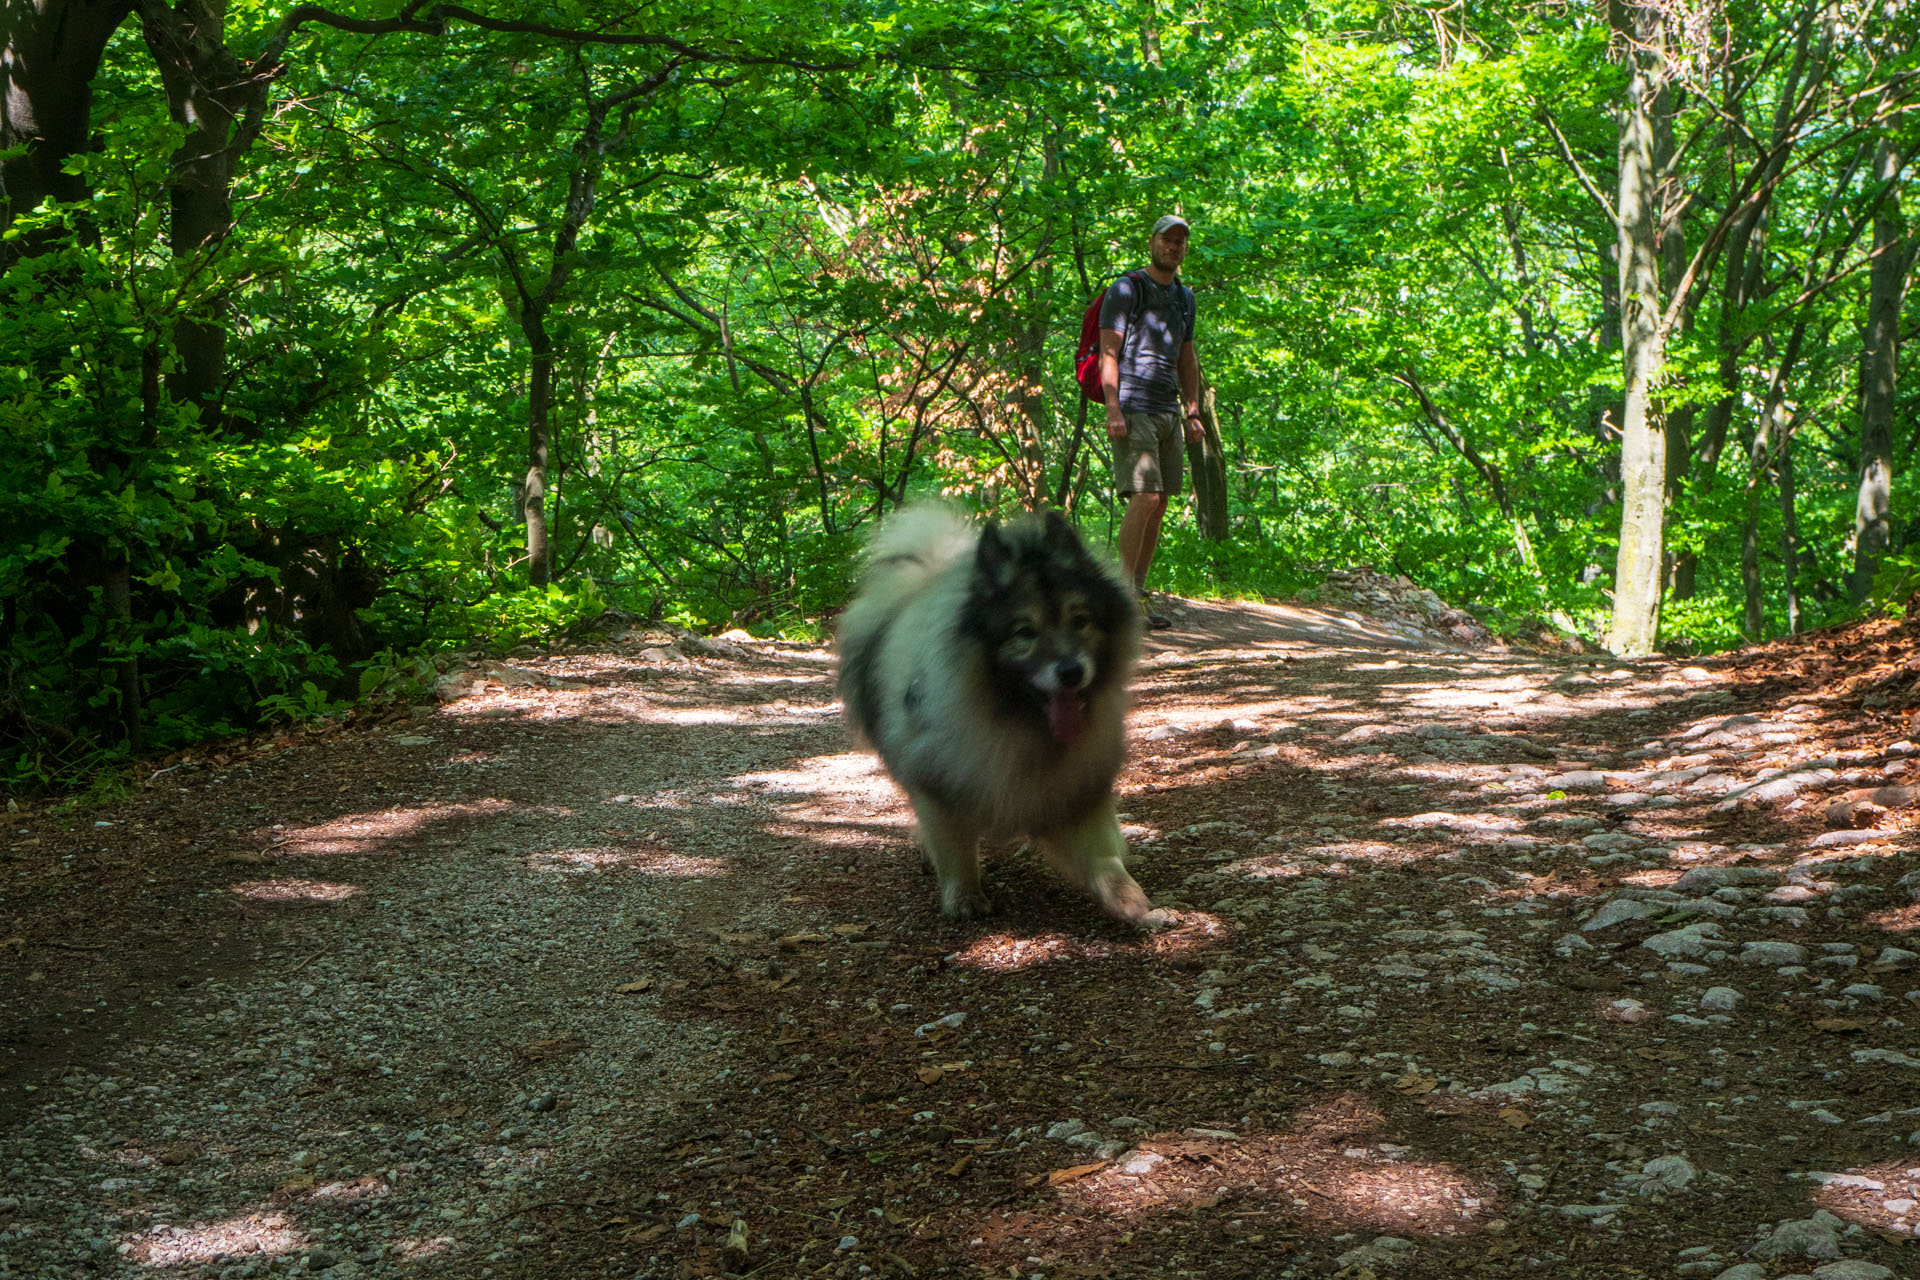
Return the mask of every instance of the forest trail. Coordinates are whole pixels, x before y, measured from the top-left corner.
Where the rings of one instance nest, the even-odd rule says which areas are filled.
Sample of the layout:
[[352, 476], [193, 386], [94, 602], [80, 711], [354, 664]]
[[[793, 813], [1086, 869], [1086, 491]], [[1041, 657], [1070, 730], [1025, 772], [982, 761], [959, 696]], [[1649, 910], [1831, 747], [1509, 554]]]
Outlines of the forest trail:
[[[1912, 640], [1905, 627], [1689, 665], [1447, 648], [1362, 616], [1312, 608], [1188, 603], [1143, 659], [1121, 798], [1139, 881], [1177, 920], [1152, 936], [1119, 927], [1011, 848], [988, 862], [995, 918], [962, 928], [937, 917], [898, 793], [844, 737], [824, 647], [630, 633], [443, 681], [445, 706], [185, 761], [130, 800], [86, 811], [8, 814], [0, 890], [0, 1276], [1037, 1276], [1683, 1276], [1870, 1280], [1920, 1271], [1920, 840], [1910, 808], [1911, 708], [1861, 694]], [[1868, 787], [1883, 803], [1830, 830], [1828, 804]]]

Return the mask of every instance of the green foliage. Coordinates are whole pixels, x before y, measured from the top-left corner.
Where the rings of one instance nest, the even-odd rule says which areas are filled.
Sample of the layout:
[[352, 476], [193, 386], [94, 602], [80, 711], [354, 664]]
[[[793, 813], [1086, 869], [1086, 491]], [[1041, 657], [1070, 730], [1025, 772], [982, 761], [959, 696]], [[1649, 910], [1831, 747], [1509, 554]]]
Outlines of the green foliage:
[[[1599, 10], [1512, 6], [1438, 11], [1234, 1], [1183, 14], [1041, 0], [870, 5], [672, 3], [616, 18], [564, 2], [541, 13], [547, 28], [671, 35], [699, 51], [489, 32], [464, 24], [373, 39], [308, 22], [233, 169], [234, 228], [212, 248], [173, 247], [167, 233], [185, 135], [137, 31], [117, 35], [94, 84], [99, 145], [70, 159], [86, 199], [7, 212], [0, 252], [0, 774], [12, 785], [70, 785], [131, 755], [338, 711], [358, 696], [422, 697], [440, 650], [536, 642], [613, 609], [698, 629], [819, 638], [845, 598], [861, 543], [877, 519], [919, 494], [1004, 512], [1061, 500], [1095, 536], [1115, 518], [1101, 424], [1084, 422], [1067, 367], [1081, 309], [1102, 280], [1140, 262], [1152, 217], [1176, 209], [1191, 218], [1202, 358], [1226, 442], [1232, 537], [1209, 544], [1177, 507], [1163, 536], [1154, 585], [1191, 594], [1283, 598], [1337, 566], [1372, 563], [1516, 631], [1543, 619], [1596, 639], [1605, 623], [1620, 515], [1612, 232], [1605, 216], [1623, 81]], [[1684, 246], [1737, 197], [1741, 128], [1765, 130], [1780, 100], [1814, 102], [1757, 248], [1755, 305], [1724, 309], [1725, 261], [1702, 262], [1697, 304], [1671, 338], [1664, 407], [1692, 413], [1691, 456], [1672, 486], [1667, 545], [1693, 582], [1663, 613], [1675, 649], [1715, 649], [1787, 626], [1789, 518], [1799, 626], [1848, 617], [1844, 580], [1858, 457], [1863, 243], [1881, 193], [1861, 176], [1873, 129], [1907, 127], [1872, 91], [1913, 71], [1913, 43], [1873, 26], [1834, 39], [1830, 92], [1797, 97], [1786, 79], [1799, 11], [1743, 10], [1727, 53], [1754, 59], [1741, 103], [1713, 102], [1715, 50], [1696, 50], [1675, 136], [1695, 139], [1674, 188], [1689, 197]], [[1895, 548], [1884, 564], [1875, 607], [1899, 608], [1913, 582], [1911, 393], [1896, 413]], [[1805, 332], [1790, 379], [1793, 453], [1754, 451], [1755, 408], [1796, 325]], [[523, 496], [543, 420], [549, 585], [533, 586]], [[197, 334], [224, 334], [221, 387], [206, 404], [174, 396]], [[245, 5], [196, 38], [251, 60], [274, 18]], [[1708, 418], [1731, 402], [1725, 436], [1703, 448]], [[1783, 511], [1776, 493], [1790, 463], [1798, 499]]]

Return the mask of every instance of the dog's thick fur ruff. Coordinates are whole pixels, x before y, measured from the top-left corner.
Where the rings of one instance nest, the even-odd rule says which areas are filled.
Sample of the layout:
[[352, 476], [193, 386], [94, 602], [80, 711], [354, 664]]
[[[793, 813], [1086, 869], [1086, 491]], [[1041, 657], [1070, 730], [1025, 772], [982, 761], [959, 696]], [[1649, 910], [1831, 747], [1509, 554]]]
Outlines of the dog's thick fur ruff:
[[1129, 680], [1139, 644], [1140, 614], [1117, 571], [1090, 556], [1071, 525], [1057, 512], [1007, 525], [974, 526], [943, 506], [920, 506], [899, 513], [876, 536], [858, 592], [839, 623], [840, 689], [853, 730], [872, 747], [913, 803], [926, 860], [938, 877], [941, 908], [952, 919], [973, 918], [991, 909], [980, 885], [979, 839], [1025, 835], [1065, 879], [1086, 889], [1110, 914], [1130, 922], [1158, 923], [1162, 918], [1124, 867], [1125, 843], [1116, 819], [1112, 785], [1122, 762]]

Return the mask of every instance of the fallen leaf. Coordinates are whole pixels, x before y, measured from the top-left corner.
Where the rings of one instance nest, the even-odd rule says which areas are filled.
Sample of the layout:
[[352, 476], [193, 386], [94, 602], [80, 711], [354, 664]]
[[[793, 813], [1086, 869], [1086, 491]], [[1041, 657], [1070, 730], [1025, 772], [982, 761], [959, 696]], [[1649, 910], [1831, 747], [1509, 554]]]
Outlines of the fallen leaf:
[[623, 984], [615, 988], [616, 992], [625, 994], [645, 992], [651, 989], [655, 981], [649, 977], [640, 980]]
[[664, 1224], [657, 1224], [643, 1230], [638, 1230], [627, 1233], [622, 1239], [630, 1243], [647, 1243], [657, 1240], [668, 1232], [669, 1228]]
[[974, 1153], [966, 1152], [956, 1162], [944, 1171], [946, 1176], [953, 1177], [958, 1177], [969, 1167], [974, 1158]]
[[1532, 1119], [1528, 1113], [1518, 1107], [1506, 1107], [1499, 1112], [1499, 1119], [1508, 1126], [1517, 1130], [1523, 1130], [1530, 1126]]
[[1099, 1161], [1091, 1163], [1055, 1170], [1048, 1174], [1046, 1179], [1049, 1186], [1057, 1186], [1083, 1177], [1106, 1167], [1109, 1162]]
[[865, 932], [868, 926], [864, 924], [840, 924], [832, 927], [832, 933], [844, 937], [852, 937]]
[[1438, 1085], [1438, 1078], [1423, 1076], [1416, 1072], [1407, 1072], [1400, 1077], [1393, 1086], [1396, 1091], [1407, 1096], [1419, 1096], [1432, 1092]]
[[784, 936], [779, 939], [779, 943], [784, 946], [790, 946], [802, 944], [823, 943], [831, 940], [830, 935], [822, 933], [798, 933]]
[[798, 1073], [783, 1071], [769, 1073], [762, 1080], [762, 1084], [782, 1084], [790, 1082], [798, 1078]]
[[1863, 1019], [1835, 1017], [1824, 1017], [1815, 1020], [1813, 1025], [1816, 1030], [1831, 1034], [1855, 1034], [1866, 1030], [1867, 1024]]
[[918, 1068], [916, 1075], [922, 1083], [929, 1086], [937, 1083], [943, 1078], [945, 1074], [941, 1068], [931, 1064]]

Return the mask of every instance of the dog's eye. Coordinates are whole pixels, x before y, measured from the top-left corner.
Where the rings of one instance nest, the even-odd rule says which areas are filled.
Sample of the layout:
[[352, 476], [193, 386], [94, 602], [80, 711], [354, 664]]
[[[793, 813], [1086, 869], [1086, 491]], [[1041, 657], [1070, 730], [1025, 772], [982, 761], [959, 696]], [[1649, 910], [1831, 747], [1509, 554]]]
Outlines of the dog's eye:
[[1034, 639], [1038, 634], [1038, 629], [1028, 622], [1016, 623], [1011, 632], [1012, 639], [1024, 641]]
[[1073, 629], [1081, 631], [1089, 629], [1092, 625], [1091, 616], [1086, 614], [1076, 614], [1070, 619], [1069, 624]]

